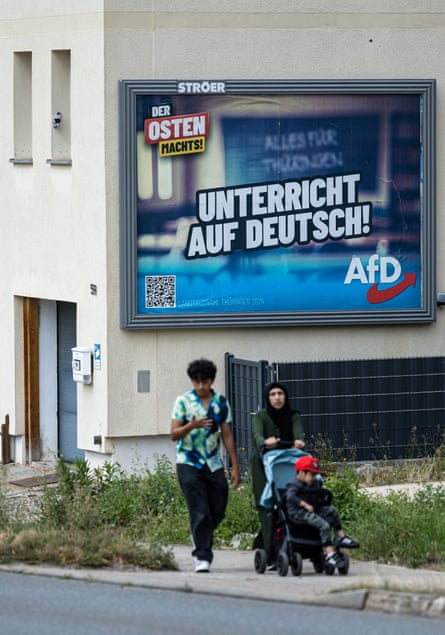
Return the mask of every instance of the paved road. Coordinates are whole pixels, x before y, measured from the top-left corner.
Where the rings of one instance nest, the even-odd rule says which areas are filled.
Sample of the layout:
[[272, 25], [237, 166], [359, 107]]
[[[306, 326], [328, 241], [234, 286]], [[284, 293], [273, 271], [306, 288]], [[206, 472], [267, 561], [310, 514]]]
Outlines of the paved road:
[[331, 635], [336, 632], [345, 635], [376, 635], [392, 635], [396, 632], [406, 635], [443, 635], [443, 621], [433, 619], [368, 612], [285, 603], [144, 588], [92, 582], [0, 572], [0, 618], [1, 632], [10, 635], [22, 635], [27, 632], [37, 635], [148, 635], [240, 635], [251, 635], [258, 632], [293, 635], [297, 632], [315, 632], [319, 635]]

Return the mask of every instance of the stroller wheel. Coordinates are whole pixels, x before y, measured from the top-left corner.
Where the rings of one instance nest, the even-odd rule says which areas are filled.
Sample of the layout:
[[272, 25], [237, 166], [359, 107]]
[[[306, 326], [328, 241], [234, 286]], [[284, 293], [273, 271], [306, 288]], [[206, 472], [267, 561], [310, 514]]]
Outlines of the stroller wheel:
[[312, 560], [314, 569], [315, 572], [319, 574], [323, 573], [325, 568], [324, 557], [322, 553], [321, 555], [317, 557]]
[[349, 565], [350, 563], [349, 556], [346, 552], [342, 552], [341, 555], [344, 563], [342, 566], [338, 567], [338, 571], [340, 575], [347, 575], [349, 570]]
[[287, 554], [283, 552], [282, 552], [278, 554], [277, 563], [277, 571], [280, 576], [287, 576], [289, 567], [289, 560]]
[[300, 553], [298, 552], [294, 552], [291, 561], [291, 570], [293, 575], [295, 576], [299, 576], [302, 574], [303, 566], [303, 559]]
[[254, 556], [254, 565], [256, 573], [261, 574], [265, 572], [267, 565], [267, 555], [265, 549], [256, 549]]
[[325, 563], [324, 567], [324, 571], [326, 575], [332, 576], [334, 574], [335, 570], [335, 566]]

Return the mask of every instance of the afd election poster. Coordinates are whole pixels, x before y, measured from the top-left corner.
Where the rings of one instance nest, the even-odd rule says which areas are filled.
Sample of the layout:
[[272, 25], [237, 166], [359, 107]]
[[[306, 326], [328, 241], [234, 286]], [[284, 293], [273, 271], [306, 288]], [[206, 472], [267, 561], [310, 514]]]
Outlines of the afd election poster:
[[357, 86], [312, 86], [312, 90], [297, 83], [247, 83], [215, 81], [135, 82], [121, 82], [121, 218], [123, 326], [132, 327], [295, 324], [406, 321], [429, 321], [434, 320], [432, 170], [433, 83], [381, 85]]

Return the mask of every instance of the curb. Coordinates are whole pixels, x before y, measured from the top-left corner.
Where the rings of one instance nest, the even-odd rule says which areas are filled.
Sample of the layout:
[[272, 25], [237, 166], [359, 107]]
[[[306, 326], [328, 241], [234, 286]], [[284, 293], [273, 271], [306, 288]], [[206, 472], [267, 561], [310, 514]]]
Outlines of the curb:
[[438, 596], [427, 594], [412, 594], [378, 591], [369, 591], [365, 604], [365, 609], [389, 613], [393, 613], [445, 619], [445, 596]]
[[398, 614], [445, 619], [445, 596], [437, 596], [429, 594], [422, 594], [368, 590], [364, 589], [356, 591], [333, 593], [329, 596], [325, 596], [302, 602], [307, 604], [357, 610], [367, 610], [392, 614]]

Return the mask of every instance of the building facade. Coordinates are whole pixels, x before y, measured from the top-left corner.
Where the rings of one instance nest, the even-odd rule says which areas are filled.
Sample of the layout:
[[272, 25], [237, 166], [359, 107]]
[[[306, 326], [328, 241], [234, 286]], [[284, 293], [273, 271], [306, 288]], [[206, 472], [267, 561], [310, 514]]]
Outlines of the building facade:
[[[312, 361], [340, 359], [431, 356], [444, 354], [445, 310], [435, 304], [438, 292], [445, 292], [445, 252], [441, 248], [445, 225], [440, 203], [445, 199], [442, 133], [445, 73], [441, 53], [445, 46], [445, 8], [440, 0], [421, 4], [415, 0], [279, 0], [228, 0], [222, 3], [211, 0], [78, 0], [56, 3], [45, 0], [3, 1], [0, 8], [0, 76], [3, 89], [0, 104], [0, 165], [2, 274], [0, 278], [0, 330], [4, 347], [0, 372], [0, 416], [8, 419], [13, 461], [84, 457], [94, 465], [113, 459], [128, 468], [154, 464], [159, 454], [175, 454], [169, 435], [171, 409], [175, 396], [189, 387], [185, 366], [192, 359], [203, 356], [213, 359], [219, 368], [216, 387], [224, 392], [224, 355], [228, 350], [239, 358]], [[384, 312], [360, 319], [360, 306], [350, 321], [341, 305], [342, 319], [335, 320], [335, 292], [328, 319], [317, 319], [323, 310], [310, 310], [303, 320], [285, 320], [281, 309], [268, 311], [268, 319], [238, 319], [245, 311], [206, 314], [184, 313], [176, 320], [137, 319], [136, 295], [138, 273], [130, 274], [142, 234], [130, 209], [138, 168], [124, 119], [133, 116], [124, 104], [134, 82], [135, 98], [145, 94], [147, 81], [152, 95], [191, 93], [208, 111], [207, 95], [239, 82], [232, 95], [245, 94], [253, 81], [255, 101], [278, 85], [282, 100], [288, 81], [315, 86], [318, 95], [349, 97], [360, 84], [362, 103], [378, 94], [412, 94], [423, 99], [428, 86], [428, 117], [419, 105], [419, 115], [428, 126], [427, 180], [422, 180], [424, 145], [417, 155], [417, 246], [420, 265], [415, 303], [400, 311], [385, 303]], [[213, 192], [232, 183], [217, 180], [222, 170], [214, 165], [200, 181], [200, 192]], [[177, 116], [164, 98], [144, 118]], [[349, 277], [372, 283], [369, 260], [366, 269], [357, 262]], [[199, 260], [209, 280], [213, 280], [215, 257]], [[275, 203], [278, 190], [290, 175], [275, 181]], [[282, 297], [286, 299], [298, 291], [287, 286]], [[206, 136], [201, 128], [192, 134], [193, 139]], [[197, 238], [194, 248], [199, 257], [200, 242]]]

